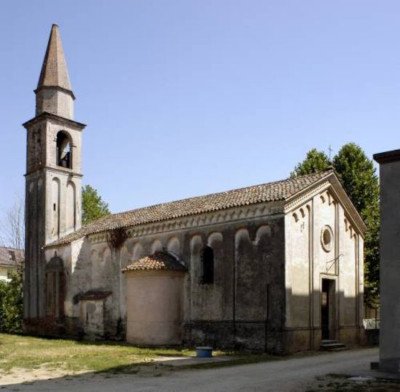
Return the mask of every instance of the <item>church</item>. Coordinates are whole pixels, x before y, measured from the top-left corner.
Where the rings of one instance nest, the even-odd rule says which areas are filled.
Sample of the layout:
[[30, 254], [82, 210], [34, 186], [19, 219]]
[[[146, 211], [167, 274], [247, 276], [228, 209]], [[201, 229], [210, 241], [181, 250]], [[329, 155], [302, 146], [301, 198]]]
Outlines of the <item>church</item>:
[[121, 339], [137, 345], [183, 346], [208, 345], [219, 348], [281, 353], [318, 349], [322, 340], [337, 340], [348, 345], [360, 344], [362, 337], [363, 299], [363, 259], [364, 223], [332, 170], [229, 191], [201, 196], [109, 215], [86, 225], [81, 226], [82, 135], [85, 125], [74, 119], [74, 96], [69, 77], [58, 26], [53, 24], [36, 91], [36, 116], [24, 124], [27, 132], [26, 203], [26, 251], [24, 293], [24, 328], [27, 333], [93, 339]]

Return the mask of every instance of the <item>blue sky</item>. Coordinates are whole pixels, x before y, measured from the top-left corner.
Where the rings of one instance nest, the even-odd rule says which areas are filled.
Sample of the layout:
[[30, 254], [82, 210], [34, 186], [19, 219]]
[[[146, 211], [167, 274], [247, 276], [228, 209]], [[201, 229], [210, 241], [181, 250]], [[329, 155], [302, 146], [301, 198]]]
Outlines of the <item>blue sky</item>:
[[76, 120], [88, 124], [84, 134], [84, 183], [96, 187], [114, 212], [166, 201], [285, 178], [312, 147], [327, 151], [330, 145], [334, 153], [345, 143], [354, 141], [369, 154], [399, 148], [400, 112], [400, 1], [338, 0], [333, 1], [237, 0], [124, 0], [55, 0], [40, 1], [2, 0], [0, 18], [0, 109], [2, 120], [0, 131], [0, 211], [9, 208], [16, 195], [24, 194], [25, 148], [25, 131], [21, 124], [34, 116], [34, 94], [52, 22], [59, 24], [76, 100]]

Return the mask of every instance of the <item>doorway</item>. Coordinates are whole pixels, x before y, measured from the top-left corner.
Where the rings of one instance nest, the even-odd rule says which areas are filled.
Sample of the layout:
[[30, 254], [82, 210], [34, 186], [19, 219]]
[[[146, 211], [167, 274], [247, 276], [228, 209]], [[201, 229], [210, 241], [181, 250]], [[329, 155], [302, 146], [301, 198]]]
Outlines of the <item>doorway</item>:
[[334, 324], [335, 310], [335, 281], [330, 279], [322, 279], [321, 302], [321, 326], [322, 340], [327, 340], [335, 338]]

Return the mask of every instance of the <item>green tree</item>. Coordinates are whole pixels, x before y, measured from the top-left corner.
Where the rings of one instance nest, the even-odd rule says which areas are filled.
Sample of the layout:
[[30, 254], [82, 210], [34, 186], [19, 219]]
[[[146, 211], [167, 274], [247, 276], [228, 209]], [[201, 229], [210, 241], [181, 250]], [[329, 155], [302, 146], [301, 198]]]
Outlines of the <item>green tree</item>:
[[82, 223], [86, 224], [92, 221], [107, 215], [110, 214], [108, 204], [103, 201], [101, 197], [95, 189], [89, 185], [87, 185], [82, 188]]
[[305, 159], [295, 167], [294, 171], [291, 173], [291, 177], [301, 176], [302, 175], [320, 172], [325, 170], [329, 168], [331, 164], [328, 157], [325, 153], [318, 150], [314, 148], [308, 152]]
[[360, 147], [353, 143], [350, 143], [343, 146], [336, 155], [333, 160], [333, 165], [338, 174], [347, 193], [363, 219], [367, 227], [365, 238], [365, 300], [368, 305], [373, 306], [378, 297], [379, 289], [379, 231], [380, 223], [379, 200], [379, 181], [372, 162]]
[[372, 162], [360, 147], [353, 143], [349, 143], [342, 146], [331, 162], [324, 152], [313, 149], [308, 152], [306, 158], [300, 163], [295, 168], [291, 175], [293, 177], [323, 171], [332, 165], [341, 181], [344, 188], [363, 219], [367, 227], [367, 231], [365, 235], [365, 265], [365, 302], [371, 306], [375, 306], [379, 293], [379, 230], [380, 224], [379, 201], [379, 182]]
[[4, 300], [6, 294], [7, 286], [7, 282], [3, 281], [0, 280], [0, 331], [3, 332], [4, 332], [4, 312], [3, 308]]
[[0, 282], [0, 330], [4, 332], [13, 333], [18, 333], [22, 332], [23, 308], [23, 277], [22, 279], [23, 272], [20, 266], [17, 271], [12, 274], [10, 282]]
[[366, 211], [372, 208], [378, 209], [379, 203], [379, 184], [377, 175], [375, 173], [375, 169], [372, 161], [368, 158], [360, 147], [353, 143], [350, 143], [343, 146], [336, 155], [333, 160], [333, 165], [336, 171], [340, 176], [342, 183], [353, 203], [364, 219]]

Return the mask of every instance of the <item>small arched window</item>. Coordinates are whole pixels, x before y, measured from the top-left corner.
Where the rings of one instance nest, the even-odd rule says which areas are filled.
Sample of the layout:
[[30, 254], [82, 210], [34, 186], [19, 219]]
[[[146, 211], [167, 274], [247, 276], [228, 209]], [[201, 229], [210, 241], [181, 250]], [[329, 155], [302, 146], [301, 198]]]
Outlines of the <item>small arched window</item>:
[[72, 167], [72, 145], [70, 137], [66, 132], [62, 131], [57, 133], [56, 144], [56, 161], [57, 165], [63, 167], [71, 169]]
[[204, 284], [210, 284], [214, 283], [214, 253], [212, 248], [208, 246], [207, 246], [203, 248], [201, 262], [202, 260], [202, 276], [201, 283]]

